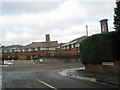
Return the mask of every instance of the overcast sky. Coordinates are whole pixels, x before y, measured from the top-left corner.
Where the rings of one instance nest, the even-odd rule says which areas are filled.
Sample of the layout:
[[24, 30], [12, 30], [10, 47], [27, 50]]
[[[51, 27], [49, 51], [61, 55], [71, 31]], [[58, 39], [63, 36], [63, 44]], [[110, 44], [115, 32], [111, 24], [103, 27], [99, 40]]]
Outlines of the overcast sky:
[[64, 42], [68, 42], [76, 38], [86, 35], [86, 25], [88, 25], [89, 36], [90, 35], [94, 35], [92, 34], [100, 33], [100, 22], [98, 22], [102, 19], [108, 19], [108, 21], [109, 31], [113, 31], [113, 19], [115, 3], [115, 0], [91, 0], [91, 3], [90, 0], [24, 0], [24, 2], [21, 0], [3, 0], [0, 4], [0, 42], [3, 45], [21, 44], [24, 45], [28, 44], [32, 42], [40, 42], [45, 41], [45, 34], [50, 34], [51, 38], [51, 40], [57, 40], [59, 43]]

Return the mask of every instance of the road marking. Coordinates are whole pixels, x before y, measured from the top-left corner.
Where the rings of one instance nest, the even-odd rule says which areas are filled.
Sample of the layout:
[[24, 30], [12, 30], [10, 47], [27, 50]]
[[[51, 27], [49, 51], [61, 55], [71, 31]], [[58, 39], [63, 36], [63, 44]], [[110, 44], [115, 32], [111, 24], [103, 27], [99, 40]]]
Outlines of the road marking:
[[2, 90], [2, 76], [0, 76], [0, 90]]
[[36, 80], [49, 87], [55, 90], [56, 90], [58, 89], [54, 87], [38, 79], [36, 79]]
[[0, 65], [0, 67], [8, 67], [8, 65]]

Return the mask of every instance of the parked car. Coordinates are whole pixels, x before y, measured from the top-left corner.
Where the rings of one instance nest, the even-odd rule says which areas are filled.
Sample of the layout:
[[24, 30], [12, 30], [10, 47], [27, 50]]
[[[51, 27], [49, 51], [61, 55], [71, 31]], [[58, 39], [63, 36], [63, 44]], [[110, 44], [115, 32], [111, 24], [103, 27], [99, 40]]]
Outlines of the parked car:
[[43, 59], [40, 59], [40, 63], [44, 62], [43, 61]]
[[12, 65], [14, 64], [10, 61], [4, 61], [4, 64], [7, 65]]

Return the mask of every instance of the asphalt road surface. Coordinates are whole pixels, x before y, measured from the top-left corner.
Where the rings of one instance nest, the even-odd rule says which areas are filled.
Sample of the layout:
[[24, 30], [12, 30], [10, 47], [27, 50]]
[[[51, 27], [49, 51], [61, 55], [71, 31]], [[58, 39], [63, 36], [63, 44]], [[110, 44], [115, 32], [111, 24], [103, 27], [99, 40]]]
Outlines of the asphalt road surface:
[[90, 81], [77, 79], [64, 76], [62, 76], [57, 72], [60, 72], [66, 69], [77, 68], [83, 67], [79, 64], [81, 63], [71, 63], [55, 64], [45, 64], [43, 63], [39, 64], [35, 64], [23, 62], [14, 62], [14, 65], [9, 65], [2, 68], [2, 88], [51, 88], [49, 89], [59, 90], [61, 88], [114, 88], [114, 86], [109, 84], [105, 84], [97, 82], [92, 82]]

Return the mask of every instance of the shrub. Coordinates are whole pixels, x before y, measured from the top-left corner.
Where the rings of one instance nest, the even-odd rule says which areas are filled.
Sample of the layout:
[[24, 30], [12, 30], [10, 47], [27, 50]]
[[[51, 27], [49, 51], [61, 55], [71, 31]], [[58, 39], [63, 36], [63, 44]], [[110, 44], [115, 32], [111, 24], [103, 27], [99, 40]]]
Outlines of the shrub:
[[119, 60], [120, 58], [119, 51], [120, 53], [119, 44], [120, 40], [118, 32], [108, 32], [110, 33], [105, 33], [93, 35], [87, 38], [81, 43], [80, 44], [80, 49], [81, 55], [80, 53], [82, 63], [85, 64], [101, 64], [103, 62], [112, 62], [116, 60]]

